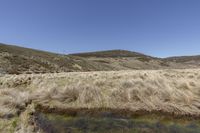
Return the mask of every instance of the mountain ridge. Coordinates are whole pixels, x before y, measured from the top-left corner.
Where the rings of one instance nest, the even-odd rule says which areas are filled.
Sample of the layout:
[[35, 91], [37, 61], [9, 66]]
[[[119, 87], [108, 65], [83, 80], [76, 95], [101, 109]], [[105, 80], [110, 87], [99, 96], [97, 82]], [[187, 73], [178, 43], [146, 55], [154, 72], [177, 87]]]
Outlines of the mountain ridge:
[[0, 73], [16, 74], [29, 73], [56, 73], [60, 72], [91, 71], [96, 71], [125, 70], [129, 70], [152, 69], [169, 69], [198, 68], [200, 65], [200, 56], [186, 56], [162, 58], [155, 57], [136, 52], [125, 50], [118, 49], [114, 50], [110, 50], [90, 52], [69, 54], [61, 54], [45, 51], [22, 47], [13, 45], [9, 45], [0, 43]]

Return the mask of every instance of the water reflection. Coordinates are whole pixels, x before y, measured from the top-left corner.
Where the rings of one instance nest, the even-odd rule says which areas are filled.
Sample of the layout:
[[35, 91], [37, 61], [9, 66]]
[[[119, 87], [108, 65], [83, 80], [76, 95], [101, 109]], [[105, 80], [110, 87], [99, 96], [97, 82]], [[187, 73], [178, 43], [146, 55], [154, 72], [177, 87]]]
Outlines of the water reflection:
[[62, 115], [38, 113], [36, 119], [37, 125], [45, 131], [43, 132], [52, 133], [200, 133], [200, 125], [198, 120], [178, 120], [168, 119], [160, 117], [150, 116], [140, 117], [129, 119], [124, 118], [102, 117], [103, 118], [97, 117], [83, 117], [85, 116], [77, 117], [71, 117], [66, 115]]

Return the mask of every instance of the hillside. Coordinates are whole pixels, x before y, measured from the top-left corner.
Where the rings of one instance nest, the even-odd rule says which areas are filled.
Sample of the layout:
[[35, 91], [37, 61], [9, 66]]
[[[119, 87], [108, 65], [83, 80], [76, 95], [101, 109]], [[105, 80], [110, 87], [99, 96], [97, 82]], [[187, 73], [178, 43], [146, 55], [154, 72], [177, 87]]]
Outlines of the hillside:
[[70, 54], [73, 55], [83, 57], [98, 57], [96, 58], [101, 57], [105, 57], [103, 58], [110, 57], [114, 58], [125, 57], [140, 57], [153, 58], [151, 57], [140, 53], [134, 52], [133, 52], [125, 50], [109, 50], [105, 51], [98, 51], [94, 52], [82, 53]]
[[102, 68], [100, 68], [94, 63], [79, 57], [69, 56], [58, 54], [42, 51], [31, 49], [15, 46], [10, 45], [0, 44], [0, 71], [3, 73], [17, 74], [26, 73], [39, 73], [58, 72], [79, 71], [86, 71], [99, 70]]
[[122, 70], [132, 70], [151, 69], [155, 69], [190, 68], [194, 68], [199, 67], [200, 58], [199, 56], [189, 57], [180, 57], [168, 58], [164, 59], [153, 57], [139, 53], [123, 50], [118, 50], [100, 51], [94, 52], [73, 54], [67, 55], [57, 54], [44, 51], [37, 50], [10, 45], [0, 44], [0, 73], [18, 74], [27, 73], [47, 73], [68, 72], [72, 72], [77, 71], [75, 72], [86, 71], [99, 71]]
[[193, 66], [194, 65], [199, 67], [200, 65], [200, 55], [195, 55], [197, 56], [181, 56], [177, 57], [179, 56], [175, 57], [170, 57], [165, 59], [165, 61], [176, 62], [184, 64], [188, 65], [186, 64]]

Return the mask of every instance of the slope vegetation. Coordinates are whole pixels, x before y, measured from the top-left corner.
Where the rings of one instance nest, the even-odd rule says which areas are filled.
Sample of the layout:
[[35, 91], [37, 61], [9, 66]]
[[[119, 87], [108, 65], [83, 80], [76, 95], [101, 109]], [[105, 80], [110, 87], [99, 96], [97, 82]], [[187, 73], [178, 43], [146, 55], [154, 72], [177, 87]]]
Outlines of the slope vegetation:
[[15, 74], [28, 73], [39, 73], [58, 72], [79, 71], [87, 71], [98, 70], [100, 69], [97, 64], [94, 63], [86, 60], [82, 58], [71, 56], [69, 56], [42, 51], [15, 46], [0, 44], [0, 72], [3, 73]]
[[187, 62], [182, 61], [183, 58], [177, 60], [177, 58], [169, 58], [165, 59], [157, 58], [134, 52], [122, 50], [116, 50], [104, 51], [94, 52], [75, 54], [66, 55], [58, 54], [37, 50], [10, 45], [0, 44], [0, 74], [5, 73], [13, 74], [36, 73], [50, 73], [67, 72], [71, 72], [78, 71], [76, 72], [85, 71], [99, 71], [122, 70], [130, 70], [153, 69], [160, 69], [183, 68], [195, 68], [199, 66], [198, 62], [200, 61], [198, 56], [193, 57], [191, 61], [187, 56]]

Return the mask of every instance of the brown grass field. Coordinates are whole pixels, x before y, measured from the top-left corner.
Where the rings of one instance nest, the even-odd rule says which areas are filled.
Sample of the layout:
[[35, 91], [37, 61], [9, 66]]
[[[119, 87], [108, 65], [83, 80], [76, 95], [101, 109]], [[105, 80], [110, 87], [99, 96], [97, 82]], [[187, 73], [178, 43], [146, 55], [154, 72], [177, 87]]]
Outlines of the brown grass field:
[[109, 110], [121, 115], [132, 115], [136, 114], [138, 115], [156, 113], [176, 117], [191, 117], [196, 119], [200, 117], [200, 69], [184, 69], [182, 70], [142, 70], [99, 72], [74, 72], [66, 73], [44, 74], [32, 74], [10, 75], [2, 75], [0, 78], [0, 131], [5, 132], [9, 131], [12, 132], [27, 132], [31, 130], [30, 121], [30, 114], [35, 111], [37, 107], [43, 108], [46, 111], [64, 113], [68, 111], [86, 110], [92, 113], [98, 112], [98, 110]]

